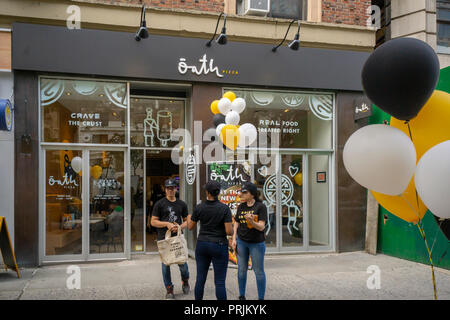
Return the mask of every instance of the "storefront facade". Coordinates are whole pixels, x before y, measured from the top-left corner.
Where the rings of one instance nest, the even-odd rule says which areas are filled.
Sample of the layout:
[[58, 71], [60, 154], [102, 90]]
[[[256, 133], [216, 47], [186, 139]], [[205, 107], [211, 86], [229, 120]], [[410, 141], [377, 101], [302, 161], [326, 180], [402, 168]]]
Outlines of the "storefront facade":
[[[266, 234], [268, 253], [331, 252], [353, 250], [363, 243], [365, 191], [351, 182], [342, 166], [340, 153], [344, 139], [361, 125], [355, 120], [354, 111], [364, 99], [360, 82], [360, 70], [369, 53], [354, 51], [302, 48], [297, 52], [282, 48], [274, 53], [270, 45], [230, 41], [226, 46], [206, 47], [203, 39], [151, 35], [148, 39], [136, 42], [133, 33], [83, 29], [73, 31], [66, 28], [33, 24], [13, 23], [13, 68], [15, 75], [16, 126], [16, 160], [15, 211], [16, 221], [27, 222], [29, 232], [15, 240], [24, 264], [39, 264], [62, 261], [83, 261], [132, 258], [132, 254], [156, 253], [154, 234], [145, 225], [163, 180], [171, 176], [179, 181], [179, 198], [187, 202], [190, 212], [204, 197], [202, 187], [207, 180], [220, 178], [231, 190], [242, 181], [255, 181], [269, 212]], [[226, 153], [209, 129], [213, 127], [209, 104], [229, 90], [245, 100], [247, 105], [239, 123], [252, 123], [258, 130], [259, 138], [255, 146]], [[191, 253], [195, 247], [196, 232], [186, 232]]]

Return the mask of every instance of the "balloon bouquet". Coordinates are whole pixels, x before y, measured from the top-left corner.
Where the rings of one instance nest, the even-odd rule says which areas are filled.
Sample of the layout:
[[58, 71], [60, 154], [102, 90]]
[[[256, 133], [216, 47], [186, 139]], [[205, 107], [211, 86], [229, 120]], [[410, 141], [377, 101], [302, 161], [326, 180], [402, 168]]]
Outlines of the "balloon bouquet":
[[425, 242], [431, 266], [435, 299], [437, 299], [433, 262], [422, 223], [422, 219], [428, 208], [440, 220], [450, 219], [450, 94], [435, 89], [439, 76], [439, 62], [437, 56], [431, 47], [423, 41], [411, 38], [401, 38], [386, 42], [370, 55], [362, 70], [362, 84], [365, 93], [370, 100], [381, 109], [392, 116], [389, 124], [378, 124], [365, 126], [352, 134], [344, 146], [343, 155], [344, 165], [352, 178], [357, 182], [371, 191], [378, 203], [393, 214], [404, 220], [415, 224]]
[[[240, 115], [244, 110], [246, 106], [246, 103], [244, 99], [236, 96], [235, 92], [229, 91], [224, 94], [220, 100], [215, 100], [212, 102], [210, 107], [213, 114], [213, 121], [217, 135], [220, 139], [225, 147], [234, 151], [238, 146], [244, 148], [253, 144], [257, 138], [257, 129], [252, 123], [246, 123], [240, 126]], [[229, 260], [237, 266], [237, 258], [236, 253], [229, 246]], [[248, 264], [249, 270], [252, 267], [251, 260], [250, 258]]]
[[244, 99], [236, 96], [234, 92], [228, 90], [220, 100], [216, 100], [211, 103], [211, 110], [214, 115], [213, 118], [213, 122], [216, 129], [216, 134], [227, 148], [234, 151], [238, 146], [244, 148], [252, 144], [257, 139], [257, 128], [252, 124], [246, 123], [239, 127], [240, 115], [244, 110], [246, 106], [246, 103]]

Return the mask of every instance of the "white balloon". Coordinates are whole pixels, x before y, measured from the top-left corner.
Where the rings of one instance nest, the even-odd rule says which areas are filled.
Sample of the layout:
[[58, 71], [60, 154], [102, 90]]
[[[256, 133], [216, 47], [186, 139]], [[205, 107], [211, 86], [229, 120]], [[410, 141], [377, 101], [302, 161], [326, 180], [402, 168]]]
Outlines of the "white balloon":
[[226, 124], [237, 125], [239, 124], [240, 118], [239, 114], [235, 111], [229, 111], [225, 117], [225, 122]]
[[235, 98], [231, 104], [231, 109], [232, 111], [236, 111], [237, 113], [241, 113], [245, 108], [246, 107], [246, 103], [244, 99], [242, 98]]
[[446, 141], [436, 145], [427, 151], [421, 158], [415, 170], [415, 184], [417, 192], [424, 203], [433, 214], [441, 218], [450, 219], [450, 190], [449, 186], [450, 178], [450, 140]]
[[352, 134], [345, 144], [343, 152], [343, 157], [344, 165], [351, 177], [358, 183], [366, 188], [383, 194], [392, 195], [401, 195], [407, 187], [413, 176], [416, 165], [416, 151], [412, 142], [408, 136], [397, 128], [382, 124], [364, 126]]
[[216, 133], [219, 138], [220, 136], [220, 134], [223, 128], [226, 124], [224, 123], [220, 124], [216, 127]]
[[82, 160], [79, 156], [72, 158], [71, 162], [71, 166], [73, 170], [77, 173], [79, 173], [82, 169]]
[[231, 109], [231, 101], [227, 98], [222, 98], [219, 100], [218, 107], [219, 111], [224, 115], [228, 115], [227, 114]]
[[250, 145], [256, 140], [257, 136], [257, 131], [256, 127], [252, 124], [248, 123], [246, 123], [239, 127], [240, 135], [240, 140], [238, 144], [239, 147], [246, 147]]

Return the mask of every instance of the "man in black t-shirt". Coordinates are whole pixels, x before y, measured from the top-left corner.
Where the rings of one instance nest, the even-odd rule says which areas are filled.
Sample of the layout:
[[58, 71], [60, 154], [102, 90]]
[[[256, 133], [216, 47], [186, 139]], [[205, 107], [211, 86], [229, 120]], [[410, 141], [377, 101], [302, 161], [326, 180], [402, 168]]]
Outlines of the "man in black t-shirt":
[[[168, 229], [172, 231], [172, 236], [176, 235], [179, 224], [183, 230], [187, 225], [187, 220], [188, 210], [185, 202], [176, 198], [177, 184], [174, 179], [167, 179], [165, 182], [165, 190], [166, 196], [154, 204], [151, 221], [151, 225], [157, 228], [157, 240], [163, 240]], [[174, 299], [173, 286], [171, 279], [170, 266], [162, 265], [162, 269], [163, 281], [167, 291], [166, 296], [167, 299]], [[189, 272], [187, 263], [179, 266], [181, 274], [183, 294], [188, 294], [190, 289], [188, 281], [189, 279]]]

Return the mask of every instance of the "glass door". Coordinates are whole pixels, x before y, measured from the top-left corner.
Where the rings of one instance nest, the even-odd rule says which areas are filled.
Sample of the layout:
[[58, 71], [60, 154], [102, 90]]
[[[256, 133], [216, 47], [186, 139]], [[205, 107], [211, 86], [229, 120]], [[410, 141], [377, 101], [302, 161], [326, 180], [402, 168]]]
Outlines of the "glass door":
[[304, 210], [304, 191], [308, 188], [308, 184], [304, 182], [304, 157], [300, 154], [281, 154], [281, 162], [280, 190], [280, 209], [279, 213], [281, 237], [281, 247], [300, 248], [304, 246], [305, 232]]
[[94, 258], [98, 256], [124, 257], [126, 252], [125, 231], [126, 212], [125, 191], [125, 166], [124, 151], [89, 150], [89, 201], [88, 205], [89, 239], [88, 246], [89, 258]]
[[82, 181], [82, 150], [66, 150], [55, 149], [53, 150], [46, 150], [43, 152], [45, 168], [43, 183], [44, 197], [43, 205], [44, 215], [44, 229], [43, 254], [45, 260], [74, 260], [83, 259], [83, 233], [84, 229], [83, 208], [83, 197], [84, 187]]
[[276, 155], [258, 156], [252, 153], [251, 158], [253, 164], [254, 162], [252, 180], [257, 186], [260, 198], [267, 208], [268, 220], [267, 219], [265, 228], [266, 244], [269, 250], [273, 250], [277, 248], [277, 240], [279, 232], [278, 230], [277, 207], [277, 176], [276, 171], [278, 159]]

